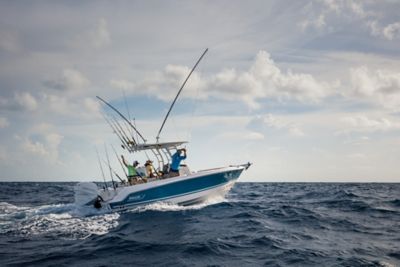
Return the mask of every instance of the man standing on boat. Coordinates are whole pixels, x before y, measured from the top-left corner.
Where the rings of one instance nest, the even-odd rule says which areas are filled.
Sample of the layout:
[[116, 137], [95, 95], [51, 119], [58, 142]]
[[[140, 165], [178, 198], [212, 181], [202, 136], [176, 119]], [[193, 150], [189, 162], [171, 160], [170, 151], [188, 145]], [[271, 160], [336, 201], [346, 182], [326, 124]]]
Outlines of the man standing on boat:
[[184, 147], [183, 149], [179, 149], [171, 156], [172, 162], [170, 168], [169, 177], [174, 177], [179, 176], [179, 174], [180, 162], [183, 160], [187, 158], [186, 150]]
[[142, 178], [138, 172], [137, 172], [136, 168], [139, 164], [139, 162], [135, 160], [132, 165], [129, 165], [127, 161], [125, 159], [123, 155], [121, 155], [122, 160], [123, 164], [127, 167], [128, 171], [128, 178], [127, 176], [130, 185], [133, 185], [140, 182], [147, 182], [147, 180]]

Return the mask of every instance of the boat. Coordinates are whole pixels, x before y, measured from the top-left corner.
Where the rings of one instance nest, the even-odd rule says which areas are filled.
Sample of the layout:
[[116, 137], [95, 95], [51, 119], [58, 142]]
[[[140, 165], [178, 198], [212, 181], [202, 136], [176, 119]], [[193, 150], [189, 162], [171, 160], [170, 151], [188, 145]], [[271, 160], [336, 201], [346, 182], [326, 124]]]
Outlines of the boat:
[[[100, 168], [103, 174], [104, 185], [99, 187], [96, 183], [80, 182], [75, 187], [75, 202], [79, 205], [90, 206], [111, 211], [121, 211], [144, 205], [160, 202], [182, 205], [191, 205], [203, 202], [216, 196], [223, 197], [228, 193], [244, 170], [250, 167], [251, 163], [214, 168], [197, 171], [192, 171], [187, 164], [180, 164], [179, 172], [171, 176], [170, 170], [173, 154], [185, 147], [188, 141], [159, 142], [161, 132], [174, 105], [191, 74], [208, 50], [206, 49], [194, 66], [182, 85], [172, 103], [156, 137], [156, 142], [149, 143], [138, 130], [134, 123], [113, 106], [101, 97], [97, 96], [98, 100], [120, 118], [118, 119], [113, 116], [103, 116], [118, 138], [123, 149], [130, 153], [145, 153], [151, 163], [148, 153], [152, 155], [157, 164], [154, 177], [147, 178], [150, 174], [143, 168], [137, 169], [143, 179], [139, 178], [133, 183], [121, 178], [112, 168], [108, 161], [104, 163], [110, 168], [111, 183], [106, 183], [103, 168], [99, 157]], [[122, 168], [124, 167], [116, 152], [113, 148]], [[121, 181], [119, 182], [113, 180], [113, 174]], [[127, 180], [128, 176], [124, 170]]]

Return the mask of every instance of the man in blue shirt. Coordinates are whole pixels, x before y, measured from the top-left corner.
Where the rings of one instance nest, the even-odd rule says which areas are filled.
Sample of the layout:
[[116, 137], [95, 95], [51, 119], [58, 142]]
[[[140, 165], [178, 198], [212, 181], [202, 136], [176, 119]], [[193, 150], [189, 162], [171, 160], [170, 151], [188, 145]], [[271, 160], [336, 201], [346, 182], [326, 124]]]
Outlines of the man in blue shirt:
[[179, 149], [171, 156], [172, 162], [170, 168], [169, 177], [172, 177], [179, 176], [179, 174], [180, 162], [185, 159], [186, 159], [187, 155], [186, 154], [186, 150], [184, 147], [183, 149]]

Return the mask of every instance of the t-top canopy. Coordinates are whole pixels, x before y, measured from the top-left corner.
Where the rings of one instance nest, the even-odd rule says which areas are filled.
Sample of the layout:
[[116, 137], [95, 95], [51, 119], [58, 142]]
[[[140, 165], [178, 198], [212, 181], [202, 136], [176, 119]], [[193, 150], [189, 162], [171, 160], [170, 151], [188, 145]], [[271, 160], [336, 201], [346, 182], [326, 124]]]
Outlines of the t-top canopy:
[[189, 142], [185, 141], [174, 141], [176, 142], [172, 142], [154, 143], [148, 143], [150, 144], [145, 143], [141, 144], [137, 144], [130, 146], [129, 146], [128, 150], [131, 152], [146, 150], [159, 149], [167, 149], [167, 150], [176, 148], [181, 145]]

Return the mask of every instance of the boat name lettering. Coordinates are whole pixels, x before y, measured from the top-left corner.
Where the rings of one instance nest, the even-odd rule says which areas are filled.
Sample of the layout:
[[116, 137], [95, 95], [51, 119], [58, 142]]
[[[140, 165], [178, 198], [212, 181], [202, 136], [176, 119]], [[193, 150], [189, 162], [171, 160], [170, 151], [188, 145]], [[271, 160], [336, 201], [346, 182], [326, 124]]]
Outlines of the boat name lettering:
[[145, 195], [146, 194], [142, 194], [140, 195], [130, 196], [128, 199], [128, 201], [138, 201], [144, 199]]

